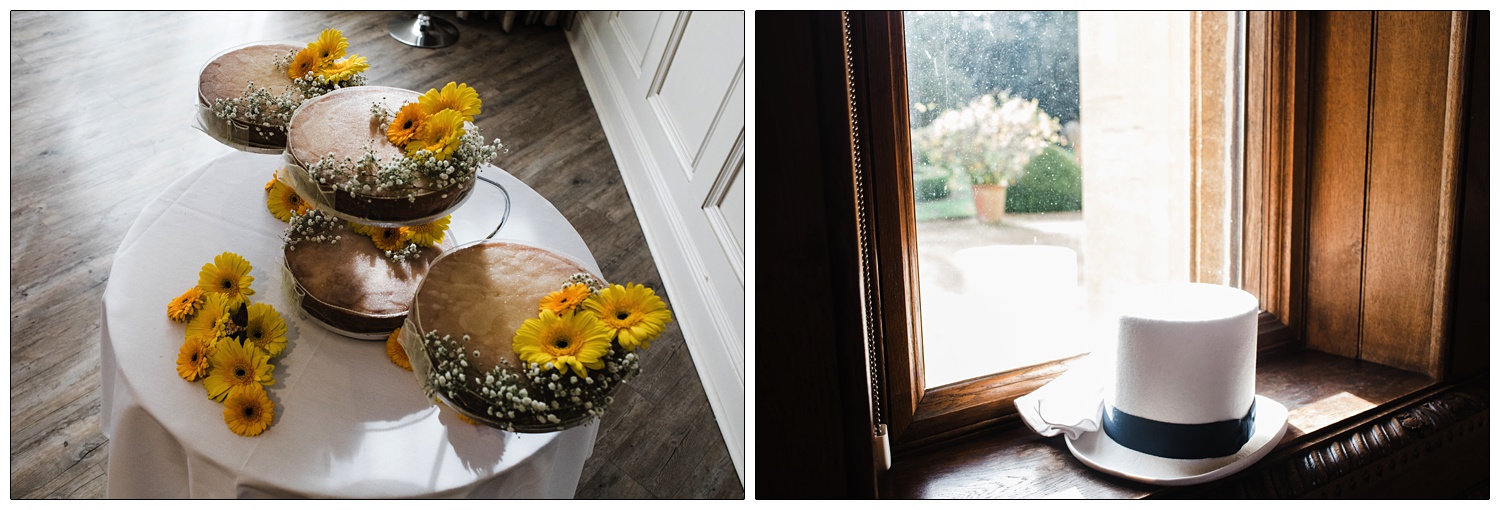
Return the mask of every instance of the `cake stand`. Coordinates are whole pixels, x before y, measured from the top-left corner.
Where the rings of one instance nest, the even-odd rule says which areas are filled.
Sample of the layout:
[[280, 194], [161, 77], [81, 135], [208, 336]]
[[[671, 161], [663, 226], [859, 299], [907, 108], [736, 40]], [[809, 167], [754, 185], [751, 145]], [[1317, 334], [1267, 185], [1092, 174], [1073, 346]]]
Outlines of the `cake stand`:
[[[452, 237], [455, 245], [494, 238], [506, 224], [511, 213], [512, 205], [510, 194], [501, 183], [483, 176], [476, 169], [475, 178], [477, 183], [482, 183], [451, 211], [452, 217], [448, 235]], [[371, 332], [351, 331], [330, 323], [304, 309], [302, 299], [318, 299], [310, 295], [299, 284], [283, 258], [284, 289], [297, 304], [302, 314], [308, 321], [339, 335], [360, 340], [383, 341], [388, 338], [389, 332]], [[335, 305], [319, 302], [328, 308], [340, 308]], [[359, 238], [350, 242], [361, 242], [366, 240]], [[359, 314], [350, 309], [346, 313]], [[481, 165], [481, 170], [490, 165]], [[326, 212], [327, 208], [318, 204]], [[315, 199], [308, 200], [317, 204]]]
[[429, 16], [427, 11], [422, 11], [414, 18], [403, 17], [391, 21], [388, 26], [388, 30], [391, 36], [401, 42], [410, 46], [425, 48], [438, 48], [452, 45], [458, 40], [459, 34], [455, 25], [443, 19]]
[[[279, 157], [227, 150], [223, 156], [189, 171], [148, 201], [123, 236], [112, 263], [98, 316], [101, 392], [100, 428], [109, 436], [108, 497], [131, 499], [228, 498], [318, 499], [497, 498], [547, 499], [572, 497], [593, 447], [598, 426], [582, 426], [551, 434], [518, 434], [465, 424], [454, 411], [437, 406], [413, 384], [413, 375], [390, 362], [384, 345], [348, 339], [298, 318], [297, 305], [281, 292], [276, 260], [281, 256], [280, 237], [286, 224], [268, 214], [263, 186]], [[206, 398], [202, 385], [185, 382], [173, 369], [184, 327], [165, 318], [162, 306], [197, 279], [198, 267], [222, 251], [236, 252], [254, 264], [254, 302], [270, 304], [285, 317], [289, 346], [275, 362], [275, 424], [255, 438], [239, 437], [225, 425], [222, 404]], [[512, 215], [498, 235], [543, 245], [581, 259], [589, 269], [597, 270], [593, 255], [567, 219], [544, 197], [499, 167], [483, 166], [480, 175], [504, 185], [510, 194]], [[484, 237], [495, 228], [493, 213], [478, 214], [484, 196], [470, 203], [476, 214], [456, 213], [453, 235]]]

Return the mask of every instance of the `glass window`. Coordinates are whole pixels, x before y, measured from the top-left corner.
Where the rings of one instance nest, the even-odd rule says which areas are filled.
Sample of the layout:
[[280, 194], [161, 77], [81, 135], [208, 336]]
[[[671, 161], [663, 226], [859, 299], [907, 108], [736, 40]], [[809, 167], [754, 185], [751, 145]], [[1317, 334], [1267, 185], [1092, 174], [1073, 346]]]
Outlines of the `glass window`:
[[1241, 16], [1236, 13], [1140, 12], [907, 12], [905, 24], [925, 381], [929, 388], [1089, 352], [1112, 341], [1111, 296], [1133, 285], [1172, 281], [1206, 281], [1236, 285], [1237, 213], [1238, 140]]

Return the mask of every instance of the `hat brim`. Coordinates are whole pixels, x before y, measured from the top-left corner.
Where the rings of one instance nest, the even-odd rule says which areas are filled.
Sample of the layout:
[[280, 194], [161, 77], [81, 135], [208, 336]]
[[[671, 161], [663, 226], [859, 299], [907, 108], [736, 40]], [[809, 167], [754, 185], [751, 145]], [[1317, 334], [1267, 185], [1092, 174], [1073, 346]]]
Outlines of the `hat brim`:
[[1250, 438], [1236, 454], [1224, 457], [1203, 459], [1171, 459], [1142, 453], [1120, 445], [1101, 430], [1082, 434], [1075, 440], [1067, 440], [1068, 449], [1083, 463], [1101, 471], [1125, 478], [1155, 485], [1174, 486], [1199, 484], [1219, 479], [1244, 469], [1264, 457], [1277, 445], [1285, 434], [1288, 416], [1286, 407], [1271, 399], [1256, 395], [1256, 414]]

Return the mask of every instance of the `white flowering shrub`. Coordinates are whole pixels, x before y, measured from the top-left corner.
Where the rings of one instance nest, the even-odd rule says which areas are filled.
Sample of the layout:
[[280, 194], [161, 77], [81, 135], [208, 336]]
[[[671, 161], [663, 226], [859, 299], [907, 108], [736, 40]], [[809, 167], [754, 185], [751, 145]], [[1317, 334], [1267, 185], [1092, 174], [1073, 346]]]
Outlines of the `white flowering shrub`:
[[912, 131], [913, 152], [924, 155], [928, 163], [967, 174], [971, 184], [1012, 184], [1020, 178], [1027, 162], [1051, 144], [1059, 141], [1060, 124], [1057, 119], [1048, 115], [1038, 107], [1036, 100], [1026, 100], [1001, 92], [996, 95], [985, 95], [975, 99], [964, 108], [946, 111], [926, 127]]

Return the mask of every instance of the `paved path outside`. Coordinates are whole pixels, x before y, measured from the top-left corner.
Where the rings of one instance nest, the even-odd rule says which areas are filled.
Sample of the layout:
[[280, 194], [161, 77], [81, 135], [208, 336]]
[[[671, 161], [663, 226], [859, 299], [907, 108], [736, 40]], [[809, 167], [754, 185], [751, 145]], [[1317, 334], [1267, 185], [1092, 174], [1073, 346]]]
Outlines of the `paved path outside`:
[[1008, 214], [1000, 225], [984, 225], [972, 219], [921, 221], [917, 228], [922, 309], [924, 358], [928, 388], [1090, 351], [1099, 331], [1085, 316], [1082, 271], [1083, 220], [1081, 211], [1054, 213]]

